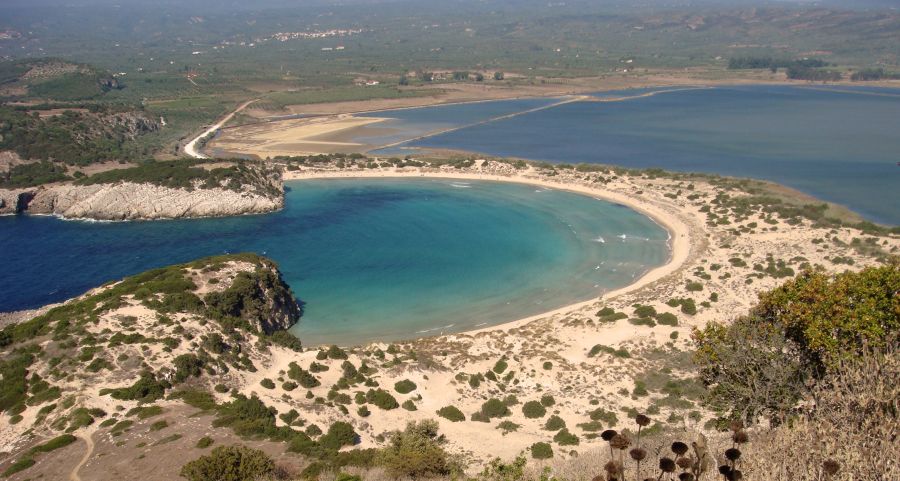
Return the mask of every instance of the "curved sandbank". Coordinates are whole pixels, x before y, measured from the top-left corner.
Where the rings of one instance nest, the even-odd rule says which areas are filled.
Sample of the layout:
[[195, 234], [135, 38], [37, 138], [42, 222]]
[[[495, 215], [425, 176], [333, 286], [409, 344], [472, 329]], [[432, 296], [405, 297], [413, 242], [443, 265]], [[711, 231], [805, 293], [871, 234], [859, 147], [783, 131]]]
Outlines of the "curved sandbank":
[[595, 303], [600, 299], [608, 299], [637, 290], [657, 281], [681, 269], [688, 259], [691, 251], [691, 231], [687, 224], [676, 215], [651, 202], [642, 202], [640, 199], [604, 189], [562, 182], [555, 182], [525, 174], [505, 175], [436, 171], [285, 171], [284, 180], [291, 180], [367, 178], [431, 178], [516, 183], [551, 189], [563, 190], [623, 205], [649, 217], [669, 233], [669, 260], [664, 264], [652, 269], [629, 285], [604, 293], [598, 298], [593, 298], [527, 317], [481, 328], [464, 331], [457, 334], [475, 334], [518, 327], [535, 320], [559, 314], [567, 314]]

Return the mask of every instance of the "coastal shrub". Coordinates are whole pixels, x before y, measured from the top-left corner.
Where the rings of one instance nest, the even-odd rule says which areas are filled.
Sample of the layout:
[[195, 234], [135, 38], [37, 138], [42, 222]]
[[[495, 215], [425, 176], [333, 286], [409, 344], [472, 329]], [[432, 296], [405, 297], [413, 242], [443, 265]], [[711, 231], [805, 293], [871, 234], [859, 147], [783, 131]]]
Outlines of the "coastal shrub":
[[642, 305], [635, 308], [634, 313], [635, 317], [642, 318], [654, 317], [657, 313], [655, 307], [651, 306]]
[[484, 379], [484, 375], [480, 373], [469, 376], [468, 382], [470, 386], [474, 389], [479, 387], [481, 383]]
[[344, 446], [351, 446], [359, 443], [359, 436], [350, 424], [341, 421], [337, 421], [330, 426], [327, 433], [319, 439], [319, 443], [324, 447], [335, 451]]
[[500, 400], [495, 398], [491, 398], [482, 404], [480, 411], [480, 413], [489, 419], [494, 418], [509, 416], [511, 413], [507, 405]]
[[417, 407], [413, 401], [408, 399], [409, 400], [404, 401], [401, 405], [402, 408], [409, 411], [417, 411]]
[[2, 477], [9, 477], [17, 473], [25, 470], [33, 466], [36, 462], [32, 457], [28, 456], [23, 456], [10, 465], [2, 474]]
[[348, 355], [344, 350], [339, 347], [335, 345], [331, 345], [328, 349], [326, 353], [328, 358], [336, 360], [344, 360], [348, 359]]
[[324, 433], [323, 432], [316, 424], [311, 424], [306, 428], [305, 433], [308, 435], [314, 437], [319, 436]]
[[290, 381], [286, 381], [282, 383], [282, 389], [289, 392], [292, 391], [298, 387], [298, 384], [294, 382]]
[[275, 474], [275, 465], [271, 458], [262, 451], [239, 445], [217, 447], [210, 454], [201, 457], [184, 465], [179, 474], [191, 481], [240, 481], [264, 478]]
[[418, 422], [410, 422], [403, 431], [398, 431], [391, 434], [388, 445], [377, 454], [378, 463], [386, 469], [388, 474], [396, 478], [410, 478], [414, 479], [442, 477], [449, 475], [456, 470], [451, 463], [449, 456], [442, 446], [443, 440], [439, 435], [437, 422], [430, 419]]
[[548, 394], [543, 394], [540, 400], [540, 403], [545, 407], [550, 407], [554, 405], [555, 405], [555, 399], [552, 395]]
[[754, 422], [762, 416], [779, 423], [795, 412], [801, 397], [807, 394], [809, 387], [828, 379], [829, 371], [844, 361], [857, 357], [867, 349], [882, 348], [896, 342], [900, 324], [896, 311], [896, 293], [900, 291], [900, 267], [892, 265], [833, 275], [822, 272], [806, 272], [781, 286], [759, 296], [759, 302], [748, 314], [727, 326], [713, 323], [695, 334], [696, 353], [695, 360], [700, 368], [701, 379], [709, 388], [708, 403], [723, 416]]
[[214, 444], [214, 440], [208, 436], [204, 436], [198, 440], [195, 446], [200, 449], [204, 449]]
[[184, 403], [196, 408], [204, 410], [213, 410], [216, 406], [215, 399], [212, 394], [207, 391], [198, 389], [183, 389], [169, 395], [171, 399], [181, 399]]
[[604, 353], [612, 355], [616, 357], [625, 358], [630, 358], [630, 353], [624, 348], [615, 349], [611, 347], [599, 344], [594, 346], [593, 346], [586, 356], [593, 357], [600, 353]]
[[613, 314], [616, 312], [614, 308], [609, 307], [605, 307], [601, 309], [596, 313], [596, 316], [601, 317], [608, 316]]
[[417, 388], [416, 384], [414, 382], [407, 379], [396, 382], [394, 388], [398, 393], [403, 394], [407, 394], [411, 392]]
[[551, 370], [553, 366], [553, 363], [550, 361], [545, 361], [542, 366], [544, 370]]
[[149, 431], [158, 431], [164, 429], [169, 426], [167, 421], [163, 419], [163, 420], [156, 421], [150, 425]]
[[540, 418], [546, 415], [546, 409], [540, 402], [536, 401], [528, 401], [523, 405], [522, 410], [523, 413], [526, 418], [533, 419]]
[[651, 327], [655, 327], [656, 323], [653, 319], [649, 318], [631, 318], [628, 322], [634, 325], [641, 325]]
[[501, 430], [503, 435], [516, 431], [522, 426], [511, 421], [506, 420], [498, 424], [497, 429]]
[[384, 410], [391, 410], [399, 407], [399, 404], [395, 398], [389, 393], [381, 389], [374, 390], [370, 389], [366, 394], [366, 400]]
[[702, 291], [703, 289], [703, 284], [698, 282], [687, 282], [686, 287], [687, 291], [691, 292], [695, 292]]
[[578, 445], [580, 442], [579, 437], [575, 435], [570, 433], [566, 428], [564, 428], [558, 432], [554, 436], [553, 440], [561, 446], [569, 446]]
[[506, 406], [510, 407], [518, 404], [519, 402], [517, 396], [511, 394], [504, 397], [503, 402]]
[[287, 374], [290, 379], [297, 381], [300, 386], [310, 389], [318, 386], [322, 384], [311, 374], [292, 361], [289, 365], [289, 368]]
[[141, 375], [140, 379], [130, 386], [125, 388], [111, 389], [104, 389], [100, 391], [100, 395], [109, 394], [113, 399], [137, 401], [143, 403], [150, 403], [162, 398], [166, 390], [170, 387], [168, 383], [163, 381], [158, 381], [152, 373], [145, 372]]
[[465, 416], [459, 409], [454, 406], [445, 406], [437, 411], [438, 415], [452, 422], [460, 422], [466, 420]]
[[329, 370], [329, 366], [321, 364], [314, 361], [310, 363], [309, 370], [309, 371], [313, 373], [315, 373], [324, 372]]
[[671, 313], [665, 312], [667, 313], [661, 313], [656, 316], [656, 320], [660, 325], [673, 326], [673, 327], [678, 326], [678, 320], [677, 316]]
[[550, 444], [545, 442], [537, 442], [532, 445], [530, 449], [531, 453], [533, 459], [543, 460], [544, 459], [549, 459], [553, 457], [553, 452], [552, 448]]
[[260, 385], [265, 388], [268, 389], [274, 389], [275, 387], [274, 381], [268, 378], [265, 378], [260, 381]]
[[504, 358], [502, 358], [496, 362], [493, 368], [493, 372], [497, 374], [501, 374], [507, 369], [508, 365], [508, 364]]
[[557, 431], [566, 427], [566, 423], [562, 418], [557, 415], [551, 415], [547, 420], [545, 424], [544, 429], [551, 431]]
[[358, 408], [357, 412], [359, 416], [364, 417], [368, 417], [371, 413], [367, 406], [363, 405]]
[[614, 412], [608, 411], [602, 408], [597, 408], [589, 413], [589, 419], [596, 421], [602, 421], [609, 426], [617, 424], [618, 420], [616, 415]]

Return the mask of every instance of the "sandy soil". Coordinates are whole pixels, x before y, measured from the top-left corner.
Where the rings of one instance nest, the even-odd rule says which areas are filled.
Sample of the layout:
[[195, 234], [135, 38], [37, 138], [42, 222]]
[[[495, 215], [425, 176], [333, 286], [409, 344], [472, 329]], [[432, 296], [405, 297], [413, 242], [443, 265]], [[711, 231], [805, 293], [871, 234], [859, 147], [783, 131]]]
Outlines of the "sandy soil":
[[281, 156], [304, 155], [345, 151], [367, 151], [371, 146], [345, 140], [349, 131], [386, 120], [381, 118], [355, 117], [348, 115], [332, 116], [285, 120], [222, 130], [220, 136], [209, 144], [209, 148], [230, 152], [253, 155], [262, 158]]

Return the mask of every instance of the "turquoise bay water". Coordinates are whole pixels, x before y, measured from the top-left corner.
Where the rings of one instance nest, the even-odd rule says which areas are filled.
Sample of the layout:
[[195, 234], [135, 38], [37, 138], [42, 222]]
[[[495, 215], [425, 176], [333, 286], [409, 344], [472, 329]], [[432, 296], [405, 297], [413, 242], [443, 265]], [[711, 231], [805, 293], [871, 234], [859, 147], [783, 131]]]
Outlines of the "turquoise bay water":
[[[900, 225], [900, 88], [743, 86], [687, 90], [674, 89], [657, 95], [616, 102], [577, 102], [466, 128], [409, 143], [403, 147], [453, 149], [554, 162], [599, 163], [638, 168], [656, 167], [676, 171], [693, 171], [772, 180], [829, 201], [841, 204], [876, 222]], [[395, 119], [398, 126], [434, 121], [444, 116], [438, 107], [378, 113]], [[653, 89], [600, 93], [597, 98], [621, 97], [649, 92]], [[474, 113], [487, 108], [487, 104], [472, 104], [457, 107]], [[392, 155], [410, 152], [399, 147], [377, 153]]]
[[512, 320], [599, 295], [603, 291], [627, 285], [649, 269], [665, 262], [669, 254], [667, 232], [647, 217], [622, 206], [571, 193], [514, 184], [417, 179], [290, 181], [285, 210], [270, 215], [176, 221], [112, 223], [68, 222], [49, 217], [21, 216], [0, 218], [0, 263], [0, 311], [24, 309], [70, 298], [107, 281], [152, 268], [221, 253], [251, 251], [266, 255], [278, 262], [287, 281], [305, 304], [305, 315], [294, 331], [306, 343], [350, 343], [378, 339], [397, 339], [455, 331]]

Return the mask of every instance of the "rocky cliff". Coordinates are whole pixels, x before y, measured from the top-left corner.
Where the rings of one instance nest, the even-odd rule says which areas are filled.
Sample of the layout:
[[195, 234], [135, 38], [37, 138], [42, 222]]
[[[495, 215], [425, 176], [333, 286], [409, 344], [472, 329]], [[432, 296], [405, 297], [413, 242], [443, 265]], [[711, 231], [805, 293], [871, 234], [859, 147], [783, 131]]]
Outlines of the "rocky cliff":
[[163, 186], [147, 183], [123, 182], [86, 185], [63, 184], [23, 189], [0, 189], [0, 214], [13, 214], [19, 212], [35, 214], [51, 214], [70, 219], [119, 220], [144, 220], [228, 216], [265, 213], [276, 211], [284, 206], [283, 186], [280, 177], [270, 178], [265, 190], [249, 185], [239, 188], [216, 187], [212, 188], [187, 188]]

